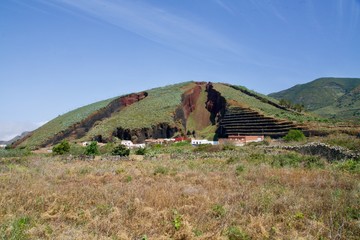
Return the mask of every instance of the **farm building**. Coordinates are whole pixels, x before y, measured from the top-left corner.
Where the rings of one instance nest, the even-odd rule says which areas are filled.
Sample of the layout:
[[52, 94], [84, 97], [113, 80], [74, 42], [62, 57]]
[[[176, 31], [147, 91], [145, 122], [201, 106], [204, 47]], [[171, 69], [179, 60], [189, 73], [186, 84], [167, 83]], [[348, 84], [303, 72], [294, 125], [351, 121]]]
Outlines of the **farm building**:
[[221, 144], [225, 144], [229, 143], [233, 144], [237, 146], [242, 146], [247, 143], [256, 142], [260, 142], [264, 140], [264, 136], [262, 135], [256, 136], [252, 136], [234, 135], [229, 135], [228, 138], [223, 138], [219, 139], [219, 143]]

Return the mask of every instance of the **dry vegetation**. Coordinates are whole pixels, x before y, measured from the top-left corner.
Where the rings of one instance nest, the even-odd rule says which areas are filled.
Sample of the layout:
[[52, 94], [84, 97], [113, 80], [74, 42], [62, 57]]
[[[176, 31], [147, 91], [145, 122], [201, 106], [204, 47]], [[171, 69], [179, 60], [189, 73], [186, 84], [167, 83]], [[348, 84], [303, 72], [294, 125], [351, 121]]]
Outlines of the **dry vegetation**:
[[[290, 162], [301, 159], [301, 155], [250, 146], [233, 151], [209, 152], [193, 152], [185, 151], [172, 156], [168, 154], [154, 154], [142, 161], [120, 160], [116, 161], [96, 159], [91, 161], [69, 160], [65, 158], [38, 155], [18, 158], [3, 158], [0, 163], [0, 239], [231, 239], [357, 239], [360, 234], [359, 218], [360, 198], [360, 171], [349, 171], [318, 159], [319, 165], [294, 164]], [[276, 164], [278, 157], [289, 160], [280, 166]], [[304, 156], [305, 160], [314, 158]]]

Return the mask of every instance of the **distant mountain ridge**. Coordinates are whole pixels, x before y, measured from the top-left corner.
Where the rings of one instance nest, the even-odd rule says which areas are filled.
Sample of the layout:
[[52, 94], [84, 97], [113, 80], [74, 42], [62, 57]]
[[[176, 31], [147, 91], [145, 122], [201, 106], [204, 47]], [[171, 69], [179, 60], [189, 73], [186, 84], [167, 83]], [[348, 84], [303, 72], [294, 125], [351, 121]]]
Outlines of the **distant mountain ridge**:
[[339, 119], [355, 119], [360, 117], [360, 78], [320, 78], [305, 84], [300, 84], [285, 90], [278, 92], [269, 94], [268, 96], [278, 99], [278, 100], [283, 99], [288, 100], [295, 104], [303, 104], [307, 110], [308, 110], [325, 117]]
[[24, 137], [31, 132], [28, 131], [26, 131], [17, 136], [7, 141], [0, 141], [0, 145], [10, 145], [20, 139]]

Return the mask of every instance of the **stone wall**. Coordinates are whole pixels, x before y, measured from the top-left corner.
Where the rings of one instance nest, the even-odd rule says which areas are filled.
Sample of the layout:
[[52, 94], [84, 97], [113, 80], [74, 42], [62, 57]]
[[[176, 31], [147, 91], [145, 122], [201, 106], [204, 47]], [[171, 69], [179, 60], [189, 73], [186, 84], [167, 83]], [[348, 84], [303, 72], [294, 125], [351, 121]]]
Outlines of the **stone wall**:
[[353, 152], [347, 149], [337, 146], [333, 146], [323, 143], [316, 142], [312, 142], [304, 145], [292, 146], [282, 146], [281, 148], [283, 149], [295, 151], [302, 153], [302, 154], [317, 155], [321, 156], [325, 158], [330, 161], [334, 161], [350, 159], [360, 159], [360, 153]]

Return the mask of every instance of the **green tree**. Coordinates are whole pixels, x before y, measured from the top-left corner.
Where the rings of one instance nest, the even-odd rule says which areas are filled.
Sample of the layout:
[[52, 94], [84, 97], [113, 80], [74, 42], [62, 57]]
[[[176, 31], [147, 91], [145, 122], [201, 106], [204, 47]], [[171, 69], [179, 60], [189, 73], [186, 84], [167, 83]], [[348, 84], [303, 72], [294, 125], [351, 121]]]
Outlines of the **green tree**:
[[86, 146], [84, 154], [87, 155], [98, 155], [99, 153], [98, 146], [96, 141], [91, 142], [88, 146]]
[[70, 150], [70, 145], [68, 141], [67, 140], [63, 140], [63, 141], [53, 147], [52, 150], [53, 154], [58, 155], [62, 155], [69, 152]]
[[306, 139], [306, 137], [305, 136], [301, 130], [291, 129], [284, 138], [285, 141], [302, 141]]
[[129, 149], [124, 145], [120, 144], [114, 148], [111, 153], [112, 155], [121, 156], [128, 156], [130, 153], [130, 149]]

